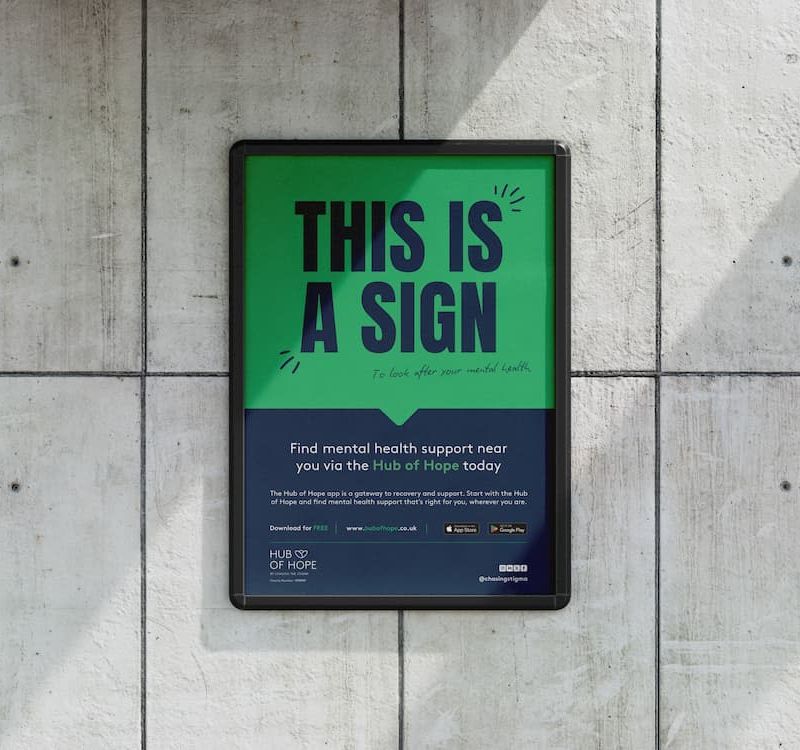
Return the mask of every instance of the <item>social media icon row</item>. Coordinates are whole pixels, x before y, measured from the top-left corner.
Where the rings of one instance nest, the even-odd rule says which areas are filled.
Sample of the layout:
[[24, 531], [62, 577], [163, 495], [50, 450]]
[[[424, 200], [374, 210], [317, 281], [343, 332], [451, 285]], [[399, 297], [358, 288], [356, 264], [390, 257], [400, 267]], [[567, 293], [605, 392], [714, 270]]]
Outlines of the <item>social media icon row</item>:
[[527, 564], [499, 564], [499, 572], [503, 573], [506, 572], [528, 572], [528, 568]]

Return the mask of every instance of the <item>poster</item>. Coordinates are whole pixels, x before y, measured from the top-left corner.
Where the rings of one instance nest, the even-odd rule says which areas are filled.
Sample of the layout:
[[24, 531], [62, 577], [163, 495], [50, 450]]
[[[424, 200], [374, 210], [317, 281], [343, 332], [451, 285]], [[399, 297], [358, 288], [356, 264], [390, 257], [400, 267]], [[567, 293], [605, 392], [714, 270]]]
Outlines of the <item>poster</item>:
[[569, 599], [569, 154], [555, 142], [472, 142], [239, 142], [231, 150], [231, 600], [240, 608], [298, 607], [559, 608]]

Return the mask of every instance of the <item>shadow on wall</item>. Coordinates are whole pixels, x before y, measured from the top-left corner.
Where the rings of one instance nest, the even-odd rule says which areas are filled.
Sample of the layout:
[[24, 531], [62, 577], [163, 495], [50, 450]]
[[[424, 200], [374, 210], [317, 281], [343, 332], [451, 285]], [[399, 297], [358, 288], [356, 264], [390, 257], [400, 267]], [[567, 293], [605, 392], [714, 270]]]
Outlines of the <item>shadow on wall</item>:
[[[800, 363], [796, 356], [800, 335], [790, 336], [787, 331], [800, 331], [800, 244], [800, 179], [793, 180], [760, 223], [749, 220], [751, 205], [741, 205], [741, 221], [735, 221], [718, 206], [728, 198], [728, 183], [742, 178], [729, 172], [715, 184], [684, 187], [689, 197], [675, 195], [675, 202], [682, 207], [692, 198], [701, 206], [705, 223], [699, 237], [692, 236], [693, 226], [687, 230], [677, 229], [674, 241], [665, 243], [663, 280], [665, 314], [663, 323], [664, 370], [800, 371]], [[681, 305], [670, 302], [671, 291], [680, 296]], [[751, 195], [740, 197], [741, 203], [755, 202]], [[762, 168], [766, 173], [772, 168], [765, 159]], [[713, 245], [709, 248], [702, 246], [708, 237]], [[680, 260], [670, 258], [670, 254], [683, 256]], [[765, 178], [756, 174], [753, 179]]]
[[[786, 242], [800, 235], [800, 187], [796, 181], [774, 206], [753, 237], [714, 258], [714, 264], [727, 266], [716, 274], [716, 285], [698, 289], [693, 317], [665, 331], [665, 364], [702, 353], [711, 339], [732, 358], [770, 349], [781, 353], [781, 334], [768, 324], [772, 320], [796, 320], [798, 310], [795, 274], [800, 267], [800, 256], [791, 267], [783, 264], [783, 256], [792, 253]], [[604, 463], [613, 469], [619, 446], [629, 426], [653, 421], [649, 398], [631, 398], [632, 403], [645, 406], [623, 407], [608, 423], [591, 425], [593, 434], [577, 434], [574, 469], [575, 594], [567, 611], [556, 613], [492, 613], [498, 642], [507, 643], [512, 634], [522, 632], [525, 645], [523, 657], [534, 668], [558, 637], [588, 647], [593, 645], [592, 629], [598, 627], [598, 617], [633, 606], [629, 589], [598, 586], [598, 544], [608, 545], [611, 541], [591, 537], [590, 529], [610, 501], [636, 504], [637, 493], [620, 481], [618, 498], [594, 496], [593, 478]], [[214, 611], [227, 584], [226, 567], [220, 552], [227, 542], [223, 520], [212, 514], [203, 523], [203, 604], [200, 636], [209, 650], [267, 651], [328, 649], [331, 642], [324, 637], [325, 625], [331, 618], [344, 617], [358, 620], [371, 616], [365, 613], [233, 613], [242, 625], [233, 631]], [[414, 648], [430, 656], [442, 655], [442, 669], [417, 679], [425, 685], [406, 696], [406, 716], [427, 717], [426, 703], [432, 690], [459, 691], [465, 685], [480, 685], [483, 677], [459, 659], [448, 659], [462, 648], [463, 640], [485, 637], [486, 614], [460, 613], [455, 628], [449, 626], [455, 614], [415, 614]], [[545, 3], [518, 3], [498, 9], [453, 10], [471, 14], [484, 32], [476, 36], [484, 48], [452, 83], [461, 106], [452, 108], [445, 117], [453, 129], [519, 39], [506, 33], [517, 28], [521, 37]], [[617, 674], [595, 678], [610, 688], [590, 706], [597, 715], [618, 717], [619, 675], [638, 671], [652, 675], [652, 660], [645, 665], [630, 658], [634, 640], [652, 637], [651, 597], [639, 604], [648, 611], [638, 622], [625, 618], [620, 635], [607, 645]], [[523, 710], [533, 719], [546, 716], [534, 675], [517, 673], [515, 689]], [[566, 673], [556, 678], [561, 714], [579, 695], [583, 678]], [[756, 699], [718, 740], [733, 747], [743, 724], [756, 719], [763, 706]], [[774, 673], [750, 668], [743, 676], [754, 695], [768, 695]], [[686, 248], [670, 247], [665, 253], [665, 308], [675, 304], [669, 295], [675, 271], [669, 253], [688, 252]], [[754, 318], [761, 317], [760, 341], [747, 341], [737, 350], [737, 333], [747, 331]], [[642, 567], [631, 585], [638, 590], [652, 590], [653, 568]], [[454, 726], [469, 726], [473, 704], [465, 700], [453, 719]], [[619, 509], [619, 524], [647, 523], [644, 533], [650, 533], [651, 515], [625, 518], [625, 509]], [[484, 712], [479, 718], [489, 736], [503, 729]], [[633, 230], [640, 216], [624, 212], [616, 219]], [[425, 130], [426, 117], [441, 125], [441, 112], [433, 119], [427, 110], [417, 115]], [[456, 54], [461, 38], [453, 38], [451, 52], [435, 52], [440, 58]], [[671, 502], [673, 488], [666, 487], [661, 507]], [[297, 637], [297, 623], [313, 630]], [[665, 673], [682, 667], [665, 661]], [[635, 561], [629, 560], [618, 570], [636, 568]], [[203, 502], [217, 504], [218, 498], [213, 494]], [[764, 619], [775, 618], [776, 612], [764, 612]], [[641, 389], [650, 389], [649, 381], [642, 381]], [[769, 478], [777, 486], [783, 477]], [[578, 266], [582, 259], [576, 254], [573, 261]], [[433, 64], [431, 51], [425, 62]], [[686, 639], [696, 637], [686, 630]]]
[[[432, 137], [444, 137], [458, 126], [518, 43], [535, 23], [538, 16], [549, 0], [516, 0], [500, 3], [485, 2], [451, 3], [447, 0], [415, 1], [407, 0], [405, 24], [406, 30], [406, 133], [408, 137], [418, 137], [416, 133], [425, 133]], [[515, 91], [512, 87], [509, 101], [496, 103], [496, 119], [505, 121], [499, 135], [483, 132], [468, 137], [507, 137], [508, 115], [513, 119]], [[514, 69], [512, 75], [528, 78], [541, 75], [538, 71]], [[448, 18], [447, 29], [433, 28], [435, 19]], [[559, 133], [539, 132], [538, 138], [556, 138]], [[420, 71], [420, 78], [414, 79], [415, 68]], [[537, 124], [525, 122], [525, 130]], [[414, 38], [408, 33], [413, 27]], [[509, 112], [502, 112], [507, 104]]]
[[[336, 647], [329, 634], [330, 623], [379, 621], [394, 614], [315, 612], [245, 613], [234, 610], [227, 600], [227, 482], [216, 470], [227, 465], [226, 441], [195, 434], [193, 440], [212, 440], [206, 455], [178, 478], [186, 484], [149, 487], [149, 493], [169, 492], [158, 513], [150, 513], [148, 542], [154, 544], [175, 513], [201, 514], [201, 589], [199, 593], [199, 644], [208, 651], [271, 652], [285, 653], [326, 650]], [[784, 320], [799, 331], [796, 275], [800, 270], [799, 255], [791, 266], [782, 265], [782, 256], [794, 254], [787, 243], [800, 235], [800, 183], [794, 182], [745, 245], [731, 249], [730, 257], [715, 260], [726, 265], [715, 287], [706, 290], [693, 318], [680, 327], [665, 332], [665, 363], [682, 352], [701, 353], [709, 339], [731, 336], [731, 344], [722, 350], [736, 356], [736, 331], [746, 331], [761, 314], [761, 341], [748, 342], [745, 351], [781, 347], [781, 337], [770, 321]], [[619, 412], [608, 424], [592, 424], [593, 434], [574, 437], [591, 448], [575, 450], [574, 543], [575, 593], [568, 610], [557, 613], [498, 613], [490, 615], [500, 642], [521, 631], [526, 639], [513, 682], [518, 698], [513, 710], [529, 715], [531, 722], [544, 714], [535, 675], [519, 668], [536, 662], [558, 637], [593, 647], [592, 628], [597, 627], [598, 613], [634, 606], [651, 607], [651, 602], [630, 602], [628, 590], [611, 590], [607, 600], [592, 599], [598, 590], [594, 569], [599, 551], [588, 542], [610, 544], [610, 540], [590, 540], [589, 532], [596, 516], [608, 512], [605, 506], [621, 499], [592, 495], [593, 477], [601, 464], [614, 465], [615, 448], [629, 425], [651, 421], [650, 407]], [[482, 47], [451, 86], [457, 89], [459, 106], [451, 105], [445, 119], [453, 129], [543, 7], [543, 2], [514, 3], [452, 10], [471, 14], [480, 31], [473, 43]], [[415, 647], [433, 656], [459, 653], [465, 638], [484, 637], [482, 613], [443, 614], [415, 615]], [[470, 663], [442, 658], [450, 667], [413, 679], [425, 686], [406, 695], [406, 716], [429, 717], [425, 704], [434, 686], [445, 691], [485, 683], [486, 676], [472, 672]], [[720, 746], [735, 746], [740, 726], [757, 720], [764, 706], [756, 697], [768, 695], [775, 672], [752, 667], [741, 674], [755, 698], [718, 739]], [[47, 685], [48, 673], [69, 661], [72, 645], [83, 637], [86, 618], [62, 629], [45, 665], [34, 673], [39, 685]], [[627, 657], [633, 641], [643, 635], [629, 627], [610, 647], [615, 664], [622, 672], [645, 668]], [[502, 729], [487, 711], [469, 720], [475, 705], [464, 701], [453, 724], [466, 726], [479, 718], [486, 734], [497, 735]], [[619, 721], [615, 688], [594, 698], [593, 711]], [[110, 579], [86, 601], [86, 611], [104, 612], [107, 591], [118, 583]], [[583, 677], [563, 675], [560, 715], [564, 712]], [[775, 620], [779, 611], [752, 612], [755, 639], [761, 623]], [[346, 642], [350, 650], [384, 648], [384, 644], [366, 639]], [[670, 263], [665, 263], [665, 308], [675, 303], [670, 298]], [[137, 559], [114, 568], [120, 579], [139, 565]], [[796, 650], [779, 679], [789, 681], [798, 658]], [[653, 571], [644, 568], [636, 584], [640, 589], [650, 585]], [[214, 395], [224, 416], [228, 397], [222, 385]], [[453, 37], [451, 50], [437, 55], [458, 55], [463, 39]], [[621, 482], [619, 488], [623, 500], [632, 503], [637, 499]], [[406, 114], [424, 125], [429, 112]], [[342, 690], [359, 690], [346, 683], [348, 670], [342, 669]], [[664, 488], [662, 508], [670, 504], [672, 488]], [[597, 681], [618, 680], [619, 675], [598, 675]], [[688, 641], [698, 636], [688, 629], [680, 632]], [[666, 672], [682, 667], [665, 662]], [[777, 486], [783, 477], [766, 478]], [[425, 733], [424, 719], [415, 731]], [[154, 634], [161, 624], [148, 623]], [[539, 635], [553, 632], [550, 642]], [[224, 418], [215, 427], [226, 430]], [[796, 487], [800, 477], [788, 477]], [[690, 251], [675, 247], [665, 252]], [[448, 627], [457, 616], [456, 628]], [[618, 220], [631, 221], [622, 213]], [[432, 49], [424, 61], [431, 62]], [[772, 495], [758, 501], [771, 502]]]
[[[662, 740], [668, 745], [685, 743], [727, 747], [760, 747], [769, 740], [789, 742], [796, 736], [797, 694], [799, 686], [800, 641], [793, 613], [798, 610], [797, 565], [792, 559], [794, 544], [785, 531], [800, 524], [796, 503], [781, 486], [786, 479], [797, 488], [800, 476], [779, 473], [800, 467], [800, 448], [782, 416], [759, 411], [759, 406], [773, 404], [776, 397], [760, 390], [770, 379], [755, 380], [744, 403], [734, 381], [728, 381], [729, 399], [703, 390], [712, 382], [696, 383], [691, 391], [679, 391], [677, 379], [664, 378], [664, 391], [673, 397], [663, 407], [661, 619]], [[795, 239], [800, 236], [800, 178], [794, 178], [752, 235], [727, 248], [723, 238], [713, 255], [696, 264], [717, 267], [702, 277], [718, 280], [707, 284], [687, 325], [668, 331], [665, 318], [665, 366], [691, 358], [712, 370], [765, 370], [763, 363], [774, 363], [774, 370], [800, 371], [789, 331], [800, 331], [799, 283], [800, 259]], [[690, 286], [685, 275], [698, 273], [690, 249], [666, 245], [665, 268], [675, 268], [673, 279], [665, 274], [664, 305], [676, 304], [667, 297], [673, 285]], [[750, 431], [755, 442], [739, 466], [736, 448], [746, 441], [734, 434]], [[712, 236], [726, 238], [726, 227], [711, 210]], [[692, 455], [694, 468], [705, 467], [707, 472], [685, 477], [686, 450]], [[680, 404], [693, 403], [692, 413], [669, 412], [669, 403]], [[719, 191], [725, 195], [726, 184], [700, 186], [696, 193]], [[796, 403], [786, 403], [789, 424], [796, 416]], [[791, 387], [795, 379], [772, 381], [775, 387]], [[670, 251], [684, 256], [681, 263], [666, 257]], [[681, 444], [688, 435], [695, 443]]]
[[[283, 654], [289, 667], [296, 653], [323, 651], [357, 655], [377, 649], [396, 650], [396, 638], [389, 642], [370, 637], [370, 628], [353, 638], [349, 623], [373, 621], [378, 631], [387, 623], [394, 628], [396, 614], [318, 612], [314, 613], [242, 613], [232, 608], [227, 599], [227, 483], [218, 468], [227, 466], [226, 441], [218, 438], [226, 429], [224, 416], [216, 426], [194, 414], [188, 422], [204, 429], [199, 435], [188, 428], [185, 442], [161, 443], [162, 455], [149, 448], [148, 466], [152, 474], [159, 460], [164, 460], [165, 475], [149, 483], [148, 553], [173, 532], [168, 526], [177, 519], [201, 516], [200, 538], [177, 535], [174, 549], [165, 544], [164, 555], [148, 554], [148, 609], [149, 700], [155, 701], [160, 689], [150, 691], [157, 669], [174, 667], [184, 680], [194, 679], [199, 690], [207, 677], [198, 663], [199, 675], [187, 675], [186, 664], [158, 663], [156, 640], [178, 625], [158, 619], [159, 606], [178, 601], [174, 614], [196, 607], [199, 611], [199, 638], [185, 646], [191, 651], [186, 656], [187, 664], [202, 662], [204, 655], [192, 652], [197, 647], [223, 655], [230, 652]], [[475, 68], [469, 67], [458, 83], [466, 110], [539, 11], [544, 3], [520, 3], [475, 12], [488, 55]], [[86, 623], [96, 616], [104, 620], [108, 594], [129, 574], [138, 572], [139, 558], [118, 560], [99, 588], [86, 594], [83, 616], [61, 622], [59, 632], [47, 634], [47, 658], [30, 671], [31, 693], [44, 689], [55, 673], [71, 661], [71, 649], [86, 636]], [[341, 657], [341, 695], [369, 693], [353, 683], [353, 673], [346, 664], [347, 656]], [[193, 597], [196, 573], [193, 544], [200, 545], [201, 578], [199, 596]], [[148, 433], [169, 432], [170, 419], [166, 417], [162, 423], [150, 420]], [[224, 415], [227, 401], [222, 381], [218, 382], [219, 414]], [[453, 126], [463, 112], [451, 109]], [[174, 689], [183, 691], [187, 684], [181, 681]], [[174, 415], [176, 423], [184, 416], [178, 411]], [[173, 660], [186, 653], [176, 649]], [[136, 707], [136, 702], [127, 696], [125, 701]], [[18, 652], [23, 659], [25, 650], [21, 644]], [[96, 669], [95, 664], [85, 664], [87, 670]], [[174, 595], [184, 591], [186, 600]], [[158, 721], [151, 711], [149, 721]], [[219, 143], [220, 151], [230, 144]], [[139, 716], [131, 715], [132, 726]], [[236, 699], [234, 682], [231, 699]], [[139, 670], [131, 664], [132, 675]], [[230, 716], [238, 716], [234, 706]], [[6, 705], [14, 704], [11, 695]], [[285, 43], [292, 46], [291, 35]], [[172, 611], [165, 607], [160, 614]]]
[[124, 745], [136, 733], [139, 721], [137, 706], [139, 665], [139, 491], [138, 446], [139, 384], [137, 380], [104, 378], [9, 377], [0, 379], [0, 502], [2, 565], [0, 569], [0, 746], [31, 747], [42, 746], [42, 737], [58, 736], [63, 746], [82, 747], [87, 739], [103, 733], [109, 745]]
[[[407, 652], [423, 656], [406, 676], [406, 737], [412, 747], [486, 746], [502, 731], [506, 742], [558, 747], [608, 746], [633, 747], [642, 743], [641, 732], [652, 731], [654, 671], [654, 539], [652, 498], [652, 454], [647, 448], [653, 421], [650, 379], [639, 379], [632, 394], [621, 389], [609, 412], [601, 414], [581, 394], [592, 393], [586, 379], [573, 379], [573, 598], [566, 610], [554, 613], [415, 613], [406, 630]], [[719, 549], [748, 530], [736, 526], [726, 508], [731, 503], [760, 503], [760, 518], [783, 519], [790, 529], [800, 523], [780, 485], [785, 478], [797, 487], [800, 477], [779, 475], [778, 461], [764, 461], [764, 469], [737, 469], [726, 438], [734, 430], [754, 427], [713, 420], [698, 426], [698, 411], [687, 415], [662, 411], [661, 435], [671, 445], [688, 438], [685, 450], [694, 456], [707, 450], [710, 439], [720, 450], [709, 459], [728, 483], [683, 479], [681, 468], [662, 463], [662, 490], [661, 731], [664, 742], [699, 743], [702, 736], [714, 746], [737, 747], [764, 740], [765, 716], [775, 736], [793, 737], [800, 647], [793, 618], [797, 571], [771, 552], [778, 541], [784, 550], [790, 541], [761, 529], [751, 538], [741, 538], [751, 578], [732, 581], [732, 553]], [[797, 264], [784, 265], [787, 242], [800, 235], [800, 180], [795, 180], [744, 245], [719, 253], [717, 263], [728, 264], [715, 285], [709, 287], [689, 324], [670, 338], [676, 350], [692, 352], [727, 328], [733, 333], [753, 315], [763, 320], [797, 320]], [[487, 675], [494, 665], [512, 660], [517, 665], [512, 675], [497, 676], [498, 692], [486, 691]], [[690, 539], [674, 537], [701, 502], [705, 510]], [[800, 466], [800, 447], [780, 440], [787, 466]], [[743, 407], [734, 400], [719, 408], [733, 420], [739, 419]], [[763, 344], [769, 350], [779, 346], [781, 332], [765, 330]], [[672, 393], [686, 380], [664, 377], [662, 387]], [[713, 720], [714, 738], [706, 737], [709, 713], [726, 718]], [[744, 485], [730, 489], [731, 476], [740, 473]], [[763, 580], [774, 582], [774, 594], [764, 594]], [[765, 430], [773, 419], [766, 413], [758, 426]], [[637, 482], [644, 454], [644, 486]], [[675, 252], [693, 258], [683, 247], [673, 247]], [[772, 292], [766, 304], [761, 295], [766, 288]], [[734, 600], [725, 598], [732, 588], [738, 592]], [[573, 716], [571, 723], [553, 717]], [[643, 440], [631, 445], [631, 434]]]

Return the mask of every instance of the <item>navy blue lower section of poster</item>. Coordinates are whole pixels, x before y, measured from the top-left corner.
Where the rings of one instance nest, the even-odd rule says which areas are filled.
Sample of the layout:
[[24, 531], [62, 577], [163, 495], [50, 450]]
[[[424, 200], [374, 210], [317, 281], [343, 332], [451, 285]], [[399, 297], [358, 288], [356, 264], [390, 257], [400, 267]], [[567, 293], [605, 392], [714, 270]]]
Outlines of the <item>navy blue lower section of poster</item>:
[[399, 427], [378, 410], [247, 410], [245, 416], [245, 593], [250, 596], [357, 595], [516, 595], [553, 593], [553, 571], [548, 493], [553, 489], [547, 444], [552, 445], [553, 410], [420, 410]]

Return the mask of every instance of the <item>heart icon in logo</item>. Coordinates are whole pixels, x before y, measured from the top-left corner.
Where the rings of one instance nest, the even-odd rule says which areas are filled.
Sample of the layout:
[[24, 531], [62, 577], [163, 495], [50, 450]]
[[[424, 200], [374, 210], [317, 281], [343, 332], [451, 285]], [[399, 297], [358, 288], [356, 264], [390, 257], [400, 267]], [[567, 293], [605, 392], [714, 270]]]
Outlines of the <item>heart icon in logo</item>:
[[306, 549], [297, 549], [293, 551], [296, 558], [301, 560], [306, 558], [310, 552]]

